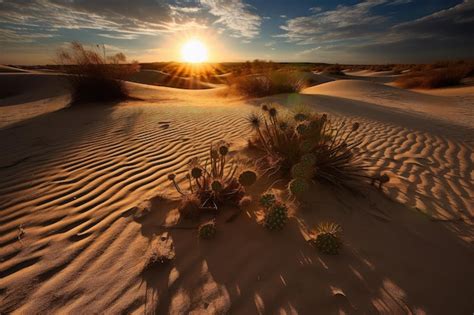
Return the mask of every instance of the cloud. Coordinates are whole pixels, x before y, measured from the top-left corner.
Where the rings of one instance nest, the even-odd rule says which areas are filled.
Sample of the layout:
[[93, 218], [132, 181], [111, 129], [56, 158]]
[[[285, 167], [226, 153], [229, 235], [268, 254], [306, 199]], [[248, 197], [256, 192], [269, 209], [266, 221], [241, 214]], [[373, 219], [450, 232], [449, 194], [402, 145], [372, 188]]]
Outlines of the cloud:
[[219, 18], [213, 23], [222, 25], [231, 31], [233, 37], [253, 38], [259, 34], [262, 18], [251, 11], [251, 7], [240, 0], [200, 0], [201, 4], [209, 8], [209, 12]]
[[[472, 40], [472, 31], [474, 27], [474, 0], [465, 0], [461, 3], [414, 20], [397, 24], [387, 16], [374, 12], [376, 6], [397, 5], [410, 2], [406, 0], [389, 1], [385, 0], [367, 0], [354, 5], [339, 5], [334, 9], [306, 16], [296, 17], [289, 20], [280, 28], [286, 32], [277, 36], [299, 45], [313, 45], [322, 46], [317, 56], [327, 56], [335, 61], [346, 62], [369, 62], [377, 56], [382, 59], [387, 57], [386, 61], [395, 60], [402, 62], [409, 62], [410, 56], [420, 62], [440, 59], [455, 58], [466, 58], [474, 56], [474, 44]], [[311, 49], [296, 53], [300, 55], [304, 53], [309, 54]]]
[[341, 40], [370, 35], [380, 30], [382, 24], [389, 19], [384, 16], [372, 13], [371, 9], [386, 2], [386, 0], [367, 0], [352, 6], [344, 5], [338, 5], [335, 9], [322, 12], [318, 12], [309, 16], [296, 17], [288, 20], [285, 25], [279, 27], [287, 33], [278, 35], [276, 37], [285, 37], [291, 42], [295, 42], [299, 44], [316, 44], [322, 41], [330, 41]]
[[304, 50], [297, 53], [298, 56], [302, 56], [309, 55], [321, 49], [321, 46], [317, 46], [319, 47], [316, 47]]
[[455, 6], [412, 21], [399, 24], [392, 27], [392, 31], [412, 37], [443, 37], [456, 38], [463, 37], [471, 41], [474, 28], [474, 1], [470, 0], [465, 0], [465, 1]]
[[400, 5], [410, 3], [413, 1], [411, 0], [395, 0], [390, 2], [386, 5], [392, 6], [396, 5]]
[[141, 35], [154, 35], [162, 33], [169, 33], [178, 31], [206, 27], [189, 15], [200, 11], [195, 7], [184, 7], [172, 6], [163, 0], [136, 0], [132, 3], [125, 0], [105, 0], [101, 1], [91, 0], [11, 0], [0, 2], [0, 25], [23, 26], [30, 29], [30, 32], [36, 32], [39, 27], [50, 27], [56, 29], [90, 29], [103, 31], [101, 36], [128, 39], [136, 38], [130, 34]]

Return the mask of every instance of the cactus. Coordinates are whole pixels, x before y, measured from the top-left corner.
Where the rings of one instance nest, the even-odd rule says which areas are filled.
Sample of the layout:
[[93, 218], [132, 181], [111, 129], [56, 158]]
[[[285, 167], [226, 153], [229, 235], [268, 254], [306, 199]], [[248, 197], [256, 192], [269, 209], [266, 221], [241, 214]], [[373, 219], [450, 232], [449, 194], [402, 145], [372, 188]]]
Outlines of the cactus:
[[332, 255], [337, 255], [342, 245], [342, 243], [339, 238], [335, 235], [331, 233], [320, 233], [314, 241], [314, 246], [321, 252], [325, 254]]
[[199, 167], [193, 167], [191, 170], [191, 176], [196, 179], [201, 177], [203, 173], [203, 170]]
[[217, 231], [215, 221], [212, 220], [212, 221], [207, 222], [200, 225], [198, 231], [199, 237], [202, 239], [206, 239], [206, 240], [214, 238]]
[[310, 153], [316, 146], [316, 144], [314, 140], [310, 139], [305, 139], [300, 142], [300, 148], [301, 152], [306, 153]]
[[313, 245], [321, 252], [325, 254], [332, 255], [338, 255], [339, 251], [342, 246], [342, 242], [338, 235], [339, 235], [342, 230], [338, 224], [332, 223], [326, 223], [318, 225], [317, 230], [318, 233], [316, 239], [312, 240]]
[[292, 180], [291, 180], [289, 184], [288, 185], [288, 189], [291, 195], [296, 196], [298, 196], [309, 190], [310, 183], [307, 179], [301, 178], [296, 178]]
[[242, 172], [239, 177], [238, 180], [241, 185], [245, 187], [253, 185], [256, 181], [257, 180], [257, 176], [255, 172], [253, 171], [248, 170], [243, 172]]
[[302, 163], [306, 165], [313, 166], [316, 164], [317, 160], [316, 156], [314, 154], [310, 153], [307, 153], [301, 156], [300, 163]]
[[307, 115], [303, 113], [298, 113], [294, 115], [294, 120], [299, 122], [304, 121], [308, 119], [308, 115]]
[[298, 178], [311, 179], [313, 175], [314, 171], [314, 167], [310, 165], [301, 162], [296, 164], [291, 168], [291, 174], [293, 178]]
[[223, 156], [227, 155], [228, 151], [229, 153], [229, 149], [228, 145], [224, 144], [221, 144], [219, 148], [219, 153]]
[[221, 191], [223, 189], [223, 185], [222, 185], [221, 181], [217, 180], [215, 180], [211, 183], [211, 187], [212, 191], [217, 192]]
[[295, 129], [298, 134], [300, 135], [304, 135], [308, 130], [308, 125], [305, 123], [299, 123], [296, 127]]
[[274, 203], [271, 207], [266, 210], [264, 221], [264, 226], [271, 231], [282, 230], [288, 220], [288, 210], [285, 204], [279, 203]]
[[276, 195], [271, 192], [267, 192], [263, 194], [262, 194], [260, 198], [259, 202], [262, 206], [266, 208], [270, 208], [272, 206], [276, 203]]

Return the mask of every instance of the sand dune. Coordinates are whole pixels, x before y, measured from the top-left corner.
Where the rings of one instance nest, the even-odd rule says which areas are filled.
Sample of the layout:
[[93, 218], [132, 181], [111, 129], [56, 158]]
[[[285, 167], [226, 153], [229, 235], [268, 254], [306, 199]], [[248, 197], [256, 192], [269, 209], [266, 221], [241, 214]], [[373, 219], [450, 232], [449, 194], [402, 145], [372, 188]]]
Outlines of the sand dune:
[[[225, 88], [202, 90], [184, 90], [130, 83], [133, 94], [145, 100], [124, 102], [113, 107], [71, 108], [12, 123], [0, 130], [2, 153], [0, 157], [0, 258], [0, 311], [18, 313], [145, 313], [276, 314], [346, 313], [351, 314], [383, 313], [390, 314], [415, 313], [426, 314], [467, 313], [473, 311], [469, 292], [474, 292], [472, 263], [473, 259], [473, 147], [466, 135], [472, 136], [472, 127], [455, 119], [426, 114], [419, 106], [435, 106], [446, 98], [411, 92], [365, 81], [334, 81], [307, 89], [304, 94], [283, 95], [248, 101], [225, 97]], [[198, 241], [195, 230], [162, 228], [163, 219], [176, 217], [176, 201], [162, 198], [176, 197], [165, 176], [170, 172], [183, 173], [191, 156], [204, 156], [213, 141], [225, 139], [233, 144], [232, 156], [244, 147], [250, 131], [244, 118], [263, 101], [276, 101], [285, 106], [304, 104], [337, 117], [363, 123], [356, 137], [362, 137], [367, 159], [375, 162], [374, 171], [387, 171], [392, 179], [381, 193], [371, 186], [364, 189], [362, 197], [337, 193], [326, 187], [315, 186], [315, 193], [295, 213], [288, 228], [278, 235], [267, 232], [255, 222], [256, 204], [230, 224], [224, 222], [230, 212], [224, 212], [218, 219], [221, 226], [217, 239], [209, 242]], [[342, 225], [346, 242], [344, 252], [338, 257], [321, 256], [307, 243], [308, 229], [324, 220], [334, 220]], [[157, 270], [143, 271], [146, 258], [155, 240], [173, 243], [177, 259]], [[19, 104], [0, 108], [14, 112]], [[270, 183], [260, 183], [253, 192], [263, 189]]]
[[[338, 80], [320, 85], [308, 88], [302, 91], [303, 94], [311, 94], [332, 96], [361, 101], [378, 105], [402, 110], [429, 116], [437, 120], [445, 120], [452, 124], [459, 124], [466, 127], [474, 128], [474, 115], [472, 109], [472, 104], [474, 104], [474, 97], [467, 96], [463, 97], [440, 95], [432, 95], [416, 91], [412, 91], [373, 82], [354, 80]], [[464, 90], [468, 93], [474, 92], [474, 87], [465, 87]]]

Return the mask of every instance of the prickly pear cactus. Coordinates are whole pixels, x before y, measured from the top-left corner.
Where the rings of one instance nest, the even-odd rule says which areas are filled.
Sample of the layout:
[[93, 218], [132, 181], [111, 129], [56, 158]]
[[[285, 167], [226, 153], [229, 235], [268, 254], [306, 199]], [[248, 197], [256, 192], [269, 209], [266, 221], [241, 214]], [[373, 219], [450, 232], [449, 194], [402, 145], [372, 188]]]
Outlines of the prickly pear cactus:
[[286, 205], [280, 203], [276, 203], [267, 210], [264, 221], [264, 225], [267, 229], [271, 231], [275, 231], [282, 230], [286, 224], [288, 220], [288, 210]]
[[214, 221], [210, 221], [200, 225], [198, 231], [199, 237], [202, 239], [210, 239], [214, 238], [217, 230], [216, 229], [216, 225]]

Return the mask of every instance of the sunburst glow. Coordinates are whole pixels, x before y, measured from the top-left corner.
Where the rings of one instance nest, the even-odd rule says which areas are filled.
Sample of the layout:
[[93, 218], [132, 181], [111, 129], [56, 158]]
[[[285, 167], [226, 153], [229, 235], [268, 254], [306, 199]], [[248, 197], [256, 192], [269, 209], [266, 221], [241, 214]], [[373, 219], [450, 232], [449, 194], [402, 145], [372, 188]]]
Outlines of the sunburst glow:
[[196, 39], [192, 39], [183, 44], [181, 51], [182, 60], [186, 62], [193, 63], [199, 63], [207, 61], [208, 56], [206, 47], [200, 40]]

